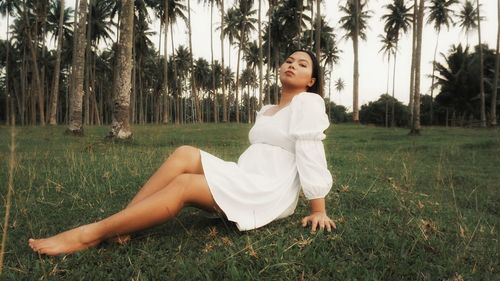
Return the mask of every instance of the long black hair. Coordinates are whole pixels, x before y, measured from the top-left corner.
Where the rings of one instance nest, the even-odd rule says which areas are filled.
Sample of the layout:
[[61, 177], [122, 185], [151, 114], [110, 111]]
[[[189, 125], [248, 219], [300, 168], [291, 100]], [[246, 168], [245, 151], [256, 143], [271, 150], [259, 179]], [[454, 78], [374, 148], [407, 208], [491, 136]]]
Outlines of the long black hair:
[[303, 52], [308, 54], [312, 62], [312, 76], [315, 80], [315, 82], [312, 86], [307, 88], [307, 91], [310, 92], [315, 93], [323, 97], [322, 78], [321, 68], [319, 62], [314, 53], [309, 50], [301, 49], [295, 49], [291, 54], [295, 53], [296, 52]]

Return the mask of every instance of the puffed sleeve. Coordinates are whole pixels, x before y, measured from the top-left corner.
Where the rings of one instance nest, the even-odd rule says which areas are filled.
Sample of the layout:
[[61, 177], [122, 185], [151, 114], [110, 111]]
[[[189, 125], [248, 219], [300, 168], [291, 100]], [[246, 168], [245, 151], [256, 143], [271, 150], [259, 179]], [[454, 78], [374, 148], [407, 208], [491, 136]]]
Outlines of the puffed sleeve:
[[329, 121], [326, 113], [323, 99], [319, 95], [312, 93], [302, 93], [294, 97], [290, 105], [292, 110], [289, 131], [289, 133], [295, 141], [295, 151], [297, 167], [300, 181], [304, 194], [308, 200], [319, 198], [324, 198], [331, 188], [332, 184], [332, 177], [327, 167], [325, 152], [322, 141], [325, 137], [324, 131], [329, 127]]

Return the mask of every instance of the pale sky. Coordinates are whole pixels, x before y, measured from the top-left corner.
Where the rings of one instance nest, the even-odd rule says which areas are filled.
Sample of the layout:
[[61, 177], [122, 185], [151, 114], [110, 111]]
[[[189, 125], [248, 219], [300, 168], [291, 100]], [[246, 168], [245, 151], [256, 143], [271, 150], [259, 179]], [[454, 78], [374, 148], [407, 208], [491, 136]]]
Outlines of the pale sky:
[[[387, 11], [383, 7], [393, 1], [389, 0], [370, 0], [368, 6], [373, 12], [368, 22], [367, 41], [360, 41], [359, 50], [360, 90], [359, 96], [361, 105], [377, 99], [381, 94], [386, 92], [387, 78], [387, 59], [379, 51], [382, 45], [378, 36], [383, 33], [383, 21], [380, 17]], [[341, 51], [339, 64], [334, 66], [332, 81], [341, 78], [345, 81], [346, 87], [340, 95], [335, 91], [333, 82], [331, 88], [331, 97], [334, 102], [344, 105], [352, 111], [352, 74], [353, 60], [352, 41], [340, 40], [337, 45]], [[203, 57], [210, 61], [210, 8], [201, 5], [195, 0], [191, 1], [193, 36], [193, 53], [195, 57]], [[411, 59], [411, 32], [401, 38], [397, 57], [396, 84], [395, 97], [406, 104], [409, 99], [409, 74]], [[431, 81], [427, 76], [431, 74], [434, 49], [436, 42], [436, 34], [432, 26], [425, 24], [423, 36], [421, 89], [423, 94], [429, 94]], [[482, 0], [481, 15], [486, 18], [481, 23], [482, 42], [488, 44], [491, 49], [495, 49], [497, 29], [497, 1], [491, 0]], [[439, 43], [437, 60], [443, 63], [443, 57], [439, 53], [447, 53], [452, 44], [457, 44], [461, 42], [465, 45], [466, 35], [458, 27], [451, 27], [449, 31], [444, 28], [441, 32]], [[345, 0], [326, 0], [322, 6], [321, 13], [334, 28], [338, 40], [342, 37], [344, 31], [339, 28], [338, 20], [342, 16], [338, 10], [339, 3], [344, 3]], [[184, 23], [180, 22], [174, 28], [174, 44], [188, 46], [187, 30]], [[214, 58], [220, 61], [220, 46], [219, 33], [215, 29], [220, 23], [220, 16], [214, 7]], [[230, 54], [225, 44], [226, 55], [225, 60], [226, 66], [230, 59], [233, 71], [236, 71], [237, 50], [233, 47]], [[468, 36], [469, 45], [474, 45], [478, 44], [477, 31], [473, 31]], [[266, 20], [267, 1], [262, 1], [262, 17]], [[0, 38], [5, 39], [6, 24], [3, 18]], [[152, 29], [159, 31], [159, 21], [154, 19]], [[150, 38], [158, 48], [158, 34]], [[234, 1], [226, 0], [225, 4], [226, 10], [231, 7]], [[460, 0], [460, 5], [455, 6], [454, 10], [458, 11], [464, 0]], [[168, 51], [171, 55], [171, 45], [168, 41]], [[325, 95], [328, 95], [328, 85], [325, 85]], [[68, 1], [70, 6], [74, 6], [74, 2]], [[256, 10], [259, 1], [255, 0]], [[256, 39], [256, 33], [254, 33], [252, 40]], [[434, 97], [439, 92], [435, 90]]]

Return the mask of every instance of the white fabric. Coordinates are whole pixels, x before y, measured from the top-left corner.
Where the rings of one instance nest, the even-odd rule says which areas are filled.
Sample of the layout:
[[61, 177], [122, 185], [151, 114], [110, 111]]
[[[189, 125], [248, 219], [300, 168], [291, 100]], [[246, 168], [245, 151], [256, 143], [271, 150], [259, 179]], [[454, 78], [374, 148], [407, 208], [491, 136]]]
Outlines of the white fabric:
[[257, 228], [267, 224], [276, 219], [292, 215], [297, 204], [301, 185], [307, 199], [324, 198], [332, 186], [332, 178], [327, 166], [322, 140], [326, 137], [323, 132], [330, 125], [325, 110], [323, 98], [314, 93], [301, 93], [293, 98], [290, 104], [281, 109], [273, 115], [268, 116], [263, 114], [273, 105], [266, 105], [258, 112], [255, 124], [249, 132], [249, 139], [251, 144], [239, 158], [237, 163], [224, 161], [202, 150], [201, 158], [205, 176], [214, 199], [228, 219], [235, 222], [239, 230], [248, 230]]

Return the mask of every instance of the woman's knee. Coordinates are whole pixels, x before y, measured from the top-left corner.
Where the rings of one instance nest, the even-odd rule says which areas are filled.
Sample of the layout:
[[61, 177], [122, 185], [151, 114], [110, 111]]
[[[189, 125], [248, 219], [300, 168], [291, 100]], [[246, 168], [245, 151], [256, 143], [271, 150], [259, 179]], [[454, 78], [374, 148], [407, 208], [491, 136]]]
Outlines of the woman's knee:
[[175, 150], [172, 155], [173, 155], [176, 157], [188, 160], [191, 160], [192, 158], [199, 157], [199, 149], [192, 146], [186, 145], [182, 145], [175, 149]]

